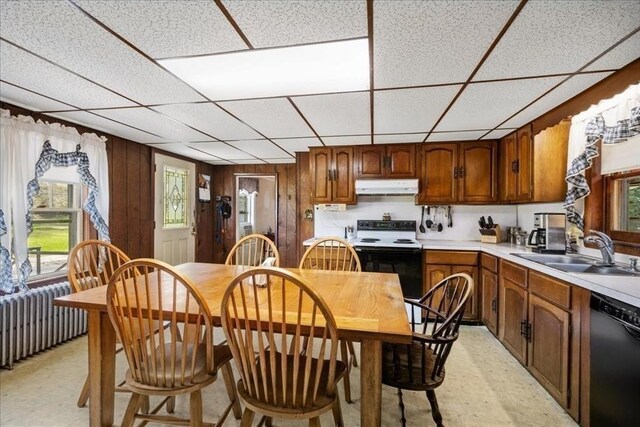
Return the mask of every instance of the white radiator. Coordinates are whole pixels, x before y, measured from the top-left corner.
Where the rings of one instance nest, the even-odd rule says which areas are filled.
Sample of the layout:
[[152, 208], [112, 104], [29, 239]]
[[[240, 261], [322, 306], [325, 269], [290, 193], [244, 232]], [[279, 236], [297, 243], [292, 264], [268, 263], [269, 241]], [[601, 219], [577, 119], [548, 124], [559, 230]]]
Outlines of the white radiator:
[[71, 293], [70, 286], [67, 282], [37, 288], [25, 292], [21, 292], [0, 297], [0, 367], [7, 367], [12, 370], [14, 361], [19, 360], [85, 333], [87, 329], [87, 318], [86, 311], [81, 309], [53, 306], [54, 298]]

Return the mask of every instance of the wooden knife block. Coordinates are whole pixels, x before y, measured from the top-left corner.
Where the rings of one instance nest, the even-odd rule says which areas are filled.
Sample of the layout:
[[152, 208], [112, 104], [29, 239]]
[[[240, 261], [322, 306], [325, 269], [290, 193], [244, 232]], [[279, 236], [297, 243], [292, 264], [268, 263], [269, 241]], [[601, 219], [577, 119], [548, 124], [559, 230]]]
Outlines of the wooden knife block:
[[493, 243], [495, 244], [503, 242], [503, 232], [499, 225], [495, 225], [495, 227], [491, 229], [479, 229], [481, 236], [481, 243]]

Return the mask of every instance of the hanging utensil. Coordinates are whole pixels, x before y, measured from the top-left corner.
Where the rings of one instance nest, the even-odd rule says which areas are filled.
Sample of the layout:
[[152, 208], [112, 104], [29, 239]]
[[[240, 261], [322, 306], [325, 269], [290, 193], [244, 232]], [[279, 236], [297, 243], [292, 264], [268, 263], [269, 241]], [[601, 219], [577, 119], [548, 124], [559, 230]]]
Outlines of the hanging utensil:
[[[438, 222], [438, 232], [442, 232], [443, 230], [443, 226], [442, 222]], [[438, 211], [440, 214], [442, 220], [442, 218], [444, 210], [442, 207], [438, 207]]]
[[419, 230], [421, 233], [425, 233], [426, 232], [425, 228], [423, 224], [424, 220], [425, 206], [422, 206], [422, 212], [421, 219], [420, 223]]
[[453, 227], [452, 218], [452, 208], [449, 204], [449, 206], [447, 206], [448, 216], [448, 228], [452, 228]]
[[434, 223], [433, 222], [431, 219], [431, 206], [427, 206], [427, 217], [426, 226], [428, 229], [432, 229]]

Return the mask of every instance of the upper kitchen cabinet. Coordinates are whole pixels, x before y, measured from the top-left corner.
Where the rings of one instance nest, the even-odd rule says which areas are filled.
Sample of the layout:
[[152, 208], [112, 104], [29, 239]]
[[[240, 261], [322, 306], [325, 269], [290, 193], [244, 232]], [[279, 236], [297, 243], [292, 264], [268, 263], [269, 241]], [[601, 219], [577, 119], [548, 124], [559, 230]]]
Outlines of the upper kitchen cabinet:
[[436, 144], [423, 144], [421, 151], [422, 166], [421, 175], [421, 191], [418, 196], [418, 203], [482, 203], [495, 202], [497, 198], [497, 144], [492, 141], [477, 141], [473, 142]]
[[353, 167], [354, 152], [353, 147], [322, 147], [310, 149], [311, 203], [334, 203], [355, 204], [356, 200], [354, 184]]
[[415, 144], [395, 144], [393, 145], [375, 145], [357, 146], [355, 149], [355, 174], [356, 178], [416, 178], [416, 148]]
[[528, 125], [503, 138], [500, 144], [500, 164], [501, 200], [510, 202], [525, 201], [531, 201], [533, 192], [532, 165], [533, 155], [532, 157], [533, 146], [531, 125]]
[[564, 120], [555, 126], [546, 129], [538, 134], [534, 136], [533, 149], [534, 158], [533, 165], [533, 202], [555, 202], [564, 201], [567, 190], [567, 184], [565, 180], [567, 168], [568, 148], [570, 125], [570, 120]]

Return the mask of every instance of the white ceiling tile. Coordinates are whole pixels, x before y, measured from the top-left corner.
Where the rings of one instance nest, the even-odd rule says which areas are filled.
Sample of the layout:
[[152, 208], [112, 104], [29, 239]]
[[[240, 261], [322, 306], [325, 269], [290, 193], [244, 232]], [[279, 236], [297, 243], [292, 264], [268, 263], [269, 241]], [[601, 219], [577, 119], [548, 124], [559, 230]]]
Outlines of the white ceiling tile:
[[369, 92], [334, 94], [299, 97], [292, 98], [294, 102], [315, 130], [321, 137], [327, 135], [364, 134], [370, 132], [370, 111]]
[[612, 73], [596, 73], [592, 74], [577, 75], [572, 77], [551, 92], [517, 115], [510, 119], [501, 126], [506, 127], [518, 128], [532, 121], [567, 100], [582, 92], [599, 81]]
[[362, 145], [371, 144], [371, 135], [355, 135], [353, 136], [347, 136], [325, 137], [321, 138], [327, 146], [353, 145]]
[[213, 1], [177, 1], [171, 0], [139, 1], [117, 0], [119, 1], [76, 0], [75, 3], [150, 56], [156, 58], [207, 54], [247, 49], [246, 45]]
[[561, 81], [564, 77], [553, 77], [510, 81], [470, 84], [456, 101], [435, 130], [440, 131], [470, 130], [479, 129], [491, 129], [499, 125], [516, 111], [522, 108], [549, 89]]
[[263, 140], [251, 140], [230, 142], [229, 144], [253, 156], [260, 158], [276, 158], [287, 157], [288, 153], [283, 150], [270, 141], [262, 139]]
[[195, 160], [206, 161], [214, 160], [218, 159], [218, 158], [209, 154], [193, 148], [186, 144], [182, 143], [170, 143], [166, 144], [155, 144], [154, 147], [155, 148], [161, 149], [172, 153], [181, 155]]
[[374, 135], [374, 143], [378, 144], [401, 143], [411, 143], [422, 142], [427, 135], [427, 133], [410, 133], [406, 134], [389, 134], [385, 135], [379, 134]]
[[458, 82], [465, 82], [517, 6], [517, 1], [480, 1], [476, 2], [448, 1], [374, 1], [374, 10], [374, 68], [375, 88]]
[[227, 0], [222, 2], [254, 47], [263, 47], [282, 46], [351, 38], [367, 36], [367, 17], [366, 4], [365, 0], [353, 1], [294, 1], [290, 0], [282, 1], [249, 1]]
[[285, 98], [278, 98], [274, 99], [246, 100], [240, 101], [222, 102], [218, 104], [230, 112], [243, 121], [269, 138], [296, 137], [314, 136], [310, 128]]
[[0, 99], [5, 102], [35, 111], [68, 110], [74, 108], [66, 104], [61, 103], [40, 95], [0, 81]]
[[484, 137], [482, 138], [483, 140], [494, 139], [499, 139], [511, 133], [517, 129], [497, 129], [493, 131], [492, 131]]
[[307, 152], [309, 147], [315, 147], [322, 146], [322, 142], [317, 138], [313, 138], [300, 138], [278, 139], [273, 139], [273, 141], [289, 153], [293, 155], [296, 152]]
[[212, 161], [206, 161], [206, 163], [214, 165], [232, 165], [236, 163], [225, 160], [214, 160]]
[[260, 138], [260, 135], [252, 129], [212, 103], [201, 103], [197, 104], [175, 104], [153, 107], [153, 109], [195, 128], [203, 131], [221, 140], [228, 140]]
[[427, 142], [447, 141], [458, 141], [477, 140], [489, 130], [475, 130], [473, 131], [449, 132], [434, 132], [429, 135]]
[[222, 159], [230, 160], [235, 162], [238, 159], [243, 159], [250, 158], [252, 156], [240, 150], [226, 144], [222, 142], [206, 142], [204, 143], [192, 143], [188, 145], [199, 150], [210, 154]]
[[459, 90], [461, 85], [439, 87], [381, 91], [374, 92], [374, 125], [376, 134], [389, 133], [402, 133], [413, 132], [417, 133], [428, 132]]
[[288, 158], [275, 158], [263, 159], [269, 164], [294, 164], [296, 161], [295, 157], [290, 157]]
[[239, 160], [234, 160], [234, 163], [241, 165], [244, 164], [263, 164], [268, 163], [264, 160], [260, 159], [237, 159]]
[[566, 1], [546, 0], [528, 2], [475, 76], [474, 80], [494, 79], [574, 72], [610, 47], [638, 26], [640, 19], [640, 1]]
[[205, 141], [213, 139], [207, 136], [161, 114], [143, 107], [137, 108], [104, 110], [94, 111], [98, 115], [112, 119], [120, 122], [161, 136], [171, 141]]
[[619, 69], [640, 57], [640, 31], [603, 56], [585, 69], [586, 71], [610, 69]]
[[142, 131], [87, 112], [81, 111], [76, 112], [49, 113], [49, 115], [65, 120], [82, 125], [116, 136], [140, 143], [164, 143], [169, 142], [165, 139]]
[[68, 2], [35, 1], [3, 2], [0, 11], [0, 36], [91, 80], [143, 104], [200, 101], [204, 99], [183, 82], [136, 52], [101, 27]]
[[5, 81], [55, 99], [61, 102], [67, 103], [83, 109], [101, 107], [117, 107], [132, 106], [136, 104], [118, 95], [43, 60], [10, 44], [0, 41], [1, 78]]

